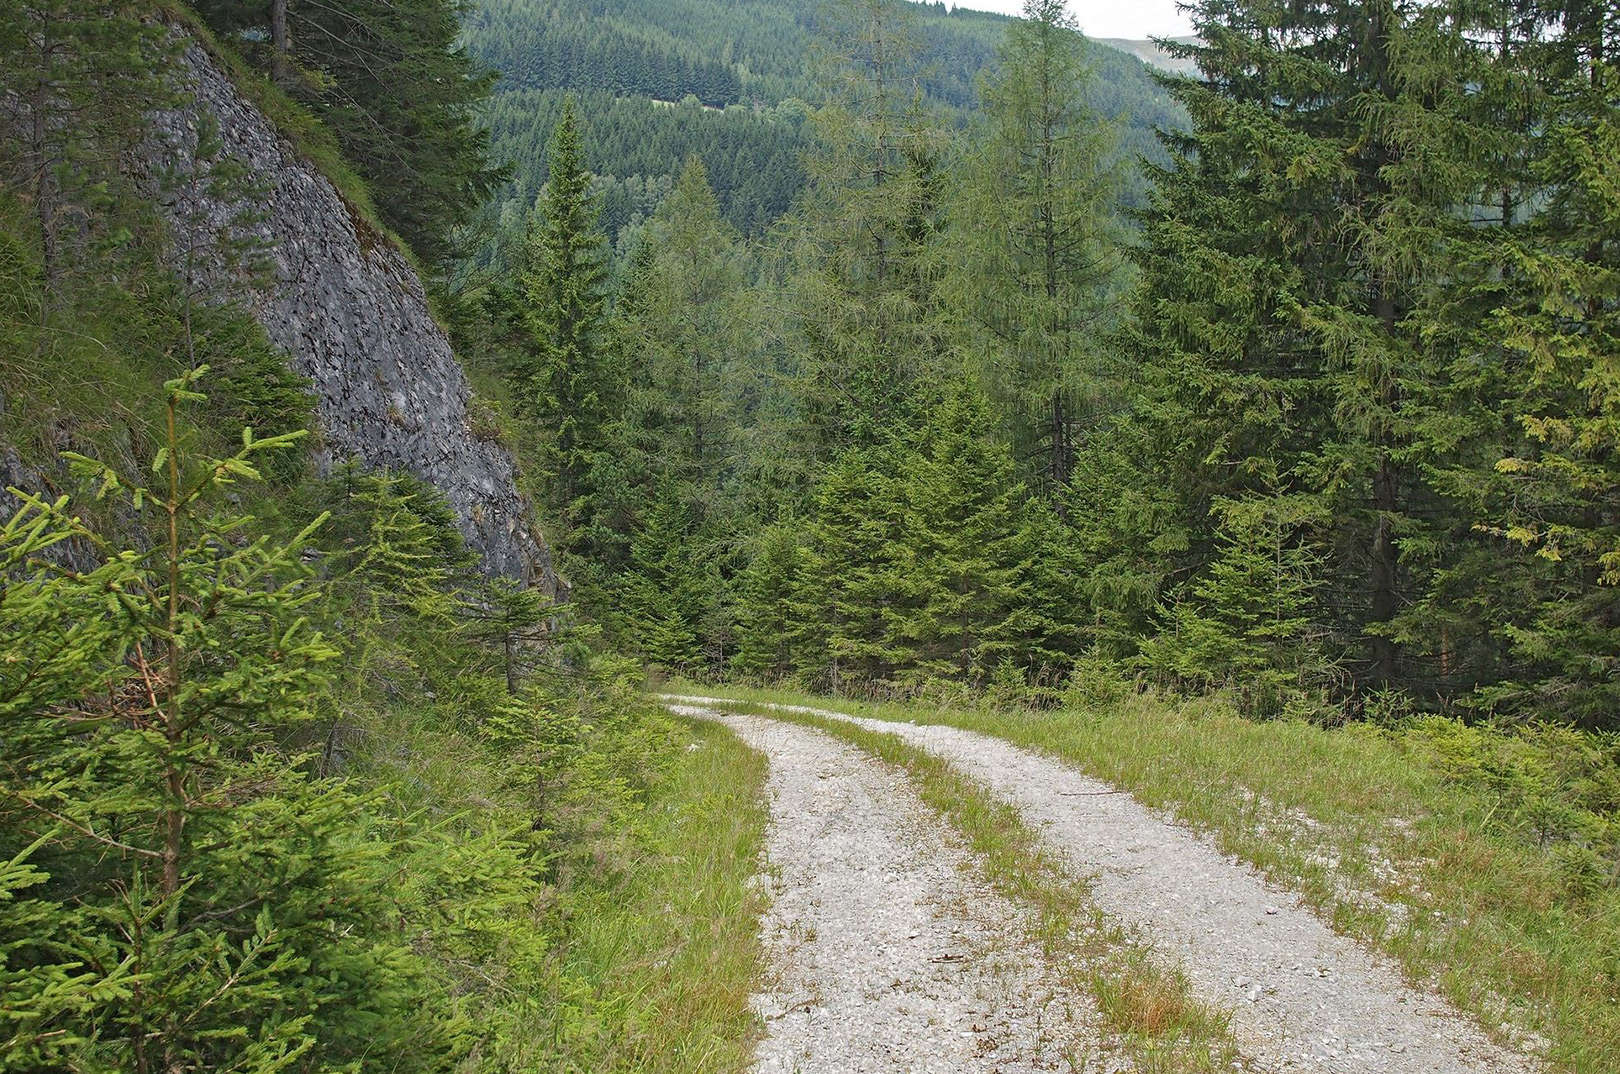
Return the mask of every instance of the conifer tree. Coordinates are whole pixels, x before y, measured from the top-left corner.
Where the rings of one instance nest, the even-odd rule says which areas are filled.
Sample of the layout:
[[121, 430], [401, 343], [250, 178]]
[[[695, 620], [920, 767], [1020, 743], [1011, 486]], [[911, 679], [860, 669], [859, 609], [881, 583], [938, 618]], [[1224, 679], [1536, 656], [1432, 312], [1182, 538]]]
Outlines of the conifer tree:
[[797, 627], [793, 602], [804, 554], [803, 535], [796, 521], [770, 525], [755, 537], [751, 557], [737, 580], [736, 651], [730, 664], [740, 673], [775, 682], [784, 678], [794, 670], [795, 654], [792, 639]]
[[953, 387], [932, 411], [904, 473], [901, 490], [905, 511], [894, 571], [898, 598], [889, 610], [885, 630], [909, 667], [924, 674], [981, 682], [1002, 662], [1026, 663], [1030, 658], [1031, 638], [1042, 631], [1031, 620], [1032, 547], [1023, 512], [1026, 489], [1015, 480], [1010, 452], [994, 439], [989, 407], [981, 392], [971, 383]]
[[[303, 561], [318, 521], [285, 542], [249, 535], [249, 521], [222, 503], [232, 485], [258, 479], [257, 460], [301, 434], [257, 438], [247, 429], [234, 455], [199, 458], [182, 440], [178, 411], [200, 404], [198, 371], [167, 384], [166, 442], [152, 461], [150, 485], [130, 484], [104, 464], [74, 456], [74, 469], [127, 518], [151, 525], [149, 539], [127, 548], [109, 542], [70, 511], [69, 501], [23, 496], [24, 508], [0, 529], [0, 561], [11, 581], [0, 604], [0, 716], [8, 730], [0, 780], [0, 856], [11, 891], [26, 891], [23, 915], [0, 917], [0, 949], [7, 951], [0, 1019], [6, 1069], [235, 1070], [271, 1074], [318, 1053], [323, 1062], [441, 1070], [455, 1050], [452, 1022], [415, 1010], [426, 989], [402, 948], [384, 938], [394, 909], [378, 892], [371, 854], [353, 838], [366, 806], [347, 786], [311, 777], [292, 745], [308, 726], [336, 648], [308, 623], [317, 590]], [[80, 574], [35, 557], [66, 539], [92, 550], [97, 566]], [[38, 930], [25, 939], [14, 931], [19, 922]]]
[[25, 0], [9, 6], [0, 24], [0, 85], [6, 88], [3, 105], [6, 134], [0, 153], [0, 172], [14, 189], [26, 190], [40, 239], [45, 287], [39, 315], [45, 325], [61, 302], [57, 293], [69, 264], [86, 236], [95, 238], [112, 216], [106, 212], [122, 185], [117, 156], [138, 143], [146, 110], [174, 100], [165, 65], [173, 50], [140, 4], [89, 2], [85, 0]]
[[1096, 401], [1102, 391], [1095, 349], [1114, 324], [1112, 281], [1119, 271], [1114, 216], [1118, 185], [1110, 129], [1085, 103], [1091, 76], [1085, 63], [1083, 38], [1062, 0], [1026, 0], [1022, 18], [1010, 25], [995, 68], [983, 81], [984, 116], [952, 216], [950, 294], [982, 354], [985, 381], [1011, 413], [1016, 452], [1043, 486], [1055, 492], [1067, 487], [1074, 463], [1078, 400]]
[[1236, 686], [1243, 710], [1257, 716], [1278, 715], [1290, 695], [1299, 696], [1303, 688], [1324, 686], [1311, 616], [1313, 591], [1321, 585], [1320, 555], [1304, 537], [1309, 527], [1321, 524], [1309, 499], [1258, 495], [1239, 500], [1219, 500], [1211, 509], [1218, 522], [1216, 550], [1206, 573], [1195, 580], [1189, 598], [1176, 603], [1165, 632], [1145, 645], [1144, 662], [1151, 670], [1193, 689]]
[[824, 454], [880, 442], [910, 422], [914, 389], [941, 363], [937, 345], [941, 334], [929, 288], [920, 285], [927, 271], [925, 243], [937, 234], [935, 165], [943, 138], [937, 119], [926, 111], [919, 86], [918, 43], [909, 6], [892, 0], [845, 0], [831, 17], [827, 53], [831, 97], [815, 116], [819, 145], [808, 161], [810, 188], [798, 218], [795, 297], [805, 348], [803, 403]]
[[498, 646], [508, 695], [514, 697], [520, 693], [525, 662], [524, 651], [540, 644], [546, 636], [548, 619], [554, 612], [551, 601], [541, 589], [520, 584], [509, 579], [493, 579], [478, 590], [470, 602], [462, 606], [461, 615], [472, 623], [472, 635], [475, 639]]
[[1508, 397], [1508, 412], [1516, 416], [1523, 434], [1503, 451], [1483, 526], [1536, 556], [1520, 573], [1534, 569], [1544, 578], [1525, 614], [1499, 630], [1519, 667], [1484, 699], [1492, 705], [1548, 711], [1588, 725], [1612, 726], [1616, 697], [1614, 669], [1620, 666], [1620, 527], [1609, 504], [1620, 484], [1613, 417], [1620, 394], [1620, 190], [1614, 165], [1620, 144], [1620, 19], [1612, 4], [1567, 0], [1536, 9], [1548, 23], [1516, 56], [1545, 106], [1533, 120], [1533, 216], [1490, 243], [1471, 235], [1470, 252], [1497, 271], [1489, 274], [1498, 303], [1475, 336], [1505, 349], [1519, 374]]
[[623, 405], [603, 429], [604, 450], [596, 452], [574, 511], [575, 525], [569, 540], [569, 549], [576, 560], [576, 598], [585, 606], [605, 605], [614, 579], [628, 569], [631, 537], [655, 495], [659, 465], [657, 448], [660, 432], [646, 419], [645, 408], [648, 397], [657, 398], [648, 381], [648, 367], [643, 358], [653, 323], [652, 304], [655, 288], [655, 245], [644, 233], [635, 243], [622, 270], [606, 332], [611, 366], [622, 375]]
[[505, 179], [505, 172], [488, 161], [488, 135], [475, 115], [494, 85], [494, 73], [477, 68], [460, 42], [462, 6], [451, 0], [197, 0], [195, 5], [216, 33], [237, 39], [284, 90], [312, 109], [322, 120], [376, 198], [379, 217], [429, 266], [442, 266], [455, 252], [455, 232]]
[[740, 236], [723, 220], [701, 160], [689, 158], [670, 194], [664, 199], [643, 235], [630, 285], [638, 290], [622, 347], [635, 384], [629, 419], [647, 431], [645, 449], [654, 455], [656, 469], [692, 487], [709, 509], [731, 461], [737, 417], [734, 412], [741, 340], [744, 273]]
[[1400, 613], [1422, 582], [1400, 558], [1400, 544], [1432, 497], [1414, 460], [1420, 433], [1415, 405], [1444, 366], [1416, 314], [1438, 247], [1435, 232], [1455, 219], [1467, 193], [1444, 150], [1418, 144], [1444, 127], [1429, 89], [1441, 79], [1425, 63], [1456, 40], [1435, 37], [1394, 3], [1242, 4], [1212, 0], [1196, 10], [1201, 45], [1180, 48], [1200, 66], [1201, 77], [1174, 85], [1194, 120], [1190, 134], [1166, 136], [1176, 162], [1159, 172], [1141, 257], [1140, 324], [1124, 344], [1140, 359], [1143, 393], [1131, 406], [1149, 457], [1140, 484], [1168, 490], [1167, 503], [1146, 518], [1156, 530], [1120, 537], [1116, 546], [1162, 539], [1183, 550], [1160, 577], [1206, 568], [1215, 544], [1211, 504], [1262, 494], [1305, 498], [1334, 525], [1321, 535], [1325, 584], [1311, 618], [1327, 634], [1359, 686], [1400, 682]]
[[900, 601], [904, 507], [899, 476], [905, 464], [902, 452], [892, 445], [885, 449], [849, 450], [826, 467], [813, 494], [814, 513], [806, 528], [804, 553], [791, 608], [797, 625], [790, 642], [799, 655], [799, 670], [813, 685], [840, 693], [887, 681], [907, 657], [906, 650], [894, 644], [889, 622]]
[[583, 139], [573, 102], [567, 104], [550, 146], [551, 178], [541, 196], [531, 227], [523, 285], [532, 344], [514, 369], [521, 409], [541, 426], [552, 487], [552, 505], [563, 518], [571, 516], [575, 499], [584, 491], [583, 480], [603, 444], [604, 428], [621, 404], [621, 386], [603, 336], [606, 320], [607, 282], [607, 243], [597, 224], [597, 206], [583, 158]]
[[[1542, 569], [1486, 535], [1480, 521], [1495, 514], [1489, 502], [1502, 490], [1492, 470], [1505, 450], [1520, 439], [1509, 398], [1518, 394], [1525, 375], [1521, 361], [1490, 323], [1516, 275], [1505, 253], [1529, 222], [1537, 195], [1531, 169], [1540, 96], [1527, 72], [1525, 51], [1544, 32], [1530, 5], [1507, 0], [1501, 3], [1425, 5], [1402, 12], [1403, 94], [1382, 109], [1384, 125], [1400, 132], [1397, 157], [1384, 169], [1393, 195], [1368, 251], [1408, 280], [1405, 321], [1423, 345], [1424, 376], [1407, 379], [1399, 405], [1410, 417], [1401, 463], [1408, 472], [1409, 508], [1399, 527], [1400, 573], [1407, 581], [1392, 635], [1402, 648], [1403, 684], [1425, 695], [1465, 698], [1472, 687], [1512, 671], [1503, 632], [1534, 606]], [[1422, 265], [1410, 268], [1419, 250]]]
[[667, 669], [690, 672], [724, 663], [728, 633], [723, 619], [725, 604], [714, 535], [705, 525], [681, 486], [672, 479], [664, 479], [632, 540], [630, 570], [618, 581], [620, 630], [626, 645], [642, 654], [649, 662]]
[[[610, 343], [625, 374], [625, 406], [606, 431], [608, 447], [597, 455], [587, 496], [581, 499], [576, 554], [592, 553], [581, 598], [607, 610], [620, 596], [650, 584], [657, 591], [663, 580], [638, 578], [655, 512], [669, 499], [682, 502], [693, 534], [712, 535], [727, 531], [734, 509], [738, 415], [743, 399], [744, 264], [740, 238], [722, 219], [702, 164], [693, 158], [649, 222], [640, 229], [613, 314]], [[721, 594], [685, 595], [705, 606], [704, 651], [725, 646], [713, 629]], [[723, 572], [716, 570], [701, 575], [711, 587], [723, 584]], [[642, 647], [631, 629], [623, 644]], [[663, 600], [668, 594], [648, 594], [646, 600]], [[729, 550], [721, 550], [720, 561], [729, 562]], [[653, 557], [659, 573], [668, 565]]]

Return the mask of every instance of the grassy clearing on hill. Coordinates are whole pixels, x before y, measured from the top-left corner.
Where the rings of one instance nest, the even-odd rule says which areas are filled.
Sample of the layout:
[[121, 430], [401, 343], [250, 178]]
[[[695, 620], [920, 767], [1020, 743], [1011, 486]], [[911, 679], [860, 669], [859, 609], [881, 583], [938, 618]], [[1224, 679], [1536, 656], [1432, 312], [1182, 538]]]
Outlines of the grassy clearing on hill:
[[[1221, 848], [1296, 890], [1338, 929], [1394, 956], [1413, 981], [1434, 987], [1497, 1033], [1544, 1053], [1555, 1069], [1585, 1072], [1611, 1070], [1620, 1049], [1620, 893], [1610, 839], [1620, 792], [1613, 740], [1553, 729], [1490, 730], [1436, 718], [1409, 721], [1388, 729], [1363, 723], [1333, 729], [1295, 721], [1254, 722], [1237, 716], [1219, 697], [1184, 701], [1119, 691], [1054, 711], [841, 701], [834, 707], [886, 720], [948, 723], [1056, 755], [1207, 832]], [[767, 702], [827, 705], [827, 700], [788, 691], [686, 686], [686, 690]]]

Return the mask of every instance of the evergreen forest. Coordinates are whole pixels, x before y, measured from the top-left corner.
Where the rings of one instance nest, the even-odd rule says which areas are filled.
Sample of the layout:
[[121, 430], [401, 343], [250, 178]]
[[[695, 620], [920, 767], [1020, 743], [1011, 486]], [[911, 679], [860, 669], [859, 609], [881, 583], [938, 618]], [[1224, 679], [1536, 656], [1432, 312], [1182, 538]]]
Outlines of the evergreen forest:
[[1052, 3], [1009, 25], [968, 126], [920, 94], [927, 13], [865, 1], [846, 5], [825, 101], [806, 118], [805, 188], [765, 240], [750, 240], [726, 218], [701, 157], [691, 156], [645, 223], [609, 242], [600, 188], [587, 180], [590, 128], [582, 101], [563, 107], [517, 277], [463, 350], [507, 371], [511, 404], [548, 456], [549, 499], [578, 595], [617, 645], [674, 674], [795, 676], [818, 688], [906, 691], [937, 680], [1060, 687], [1078, 665], [1103, 663], [1178, 689], [1239, 688], [1253, 714], [1437, 708], [1614, 728], [1606, 609], [1612, 581], [1602, 362], [1612, 351], [1614, 96], [1607, 65], [1617, 24], [1610, 8], [1460, 11], [1447, 7], [1209, 5], [1199, 10], [1198, 78], [1162, 79], [1190, 124], [1165, 129], [1146, 204], [1127, 209], [1118, 129], [1089, 102], [1095, 55]]
[[[2, 0], [0, 58], [0, 846], [0, 1072], [742, 1071], [752, 1038], [763, 762], [716, 728], [673, 717], [651, 694], [671, 683], [1001, 712], [1025, 730], [1117, 712], [1196, 744], [1233, 741], [1257, 765], [1271, 743], [1320, 733], [1329, 751], [1375, 747], [1491, 805], [1467, 816], [1513, 851], [1445, 859], [1438, 868], [1486, 873], [1526, 854], [1547, 886], [1515, 893], [1505, 879], [1453, 917], [1529, 913], [1481, 985], [1438, 954], [1413, 963], [1495, 1022], [1521, 1018], [1552, 1039], [1549, 1070], [1589, 1070], [1620, 1038], [1620, 238], [1620, 9], [1610, 0], [1195, 0], [1195, 37], [1164, 47], [1196, 73], [1169, 75], [1085, 38], [1062, 0], [1027, 0], [1018, 19], [905, 0]], [[252, 289], [276, 285], [251, 214], [219, 220], [202, 203], [254, 204], [254, 166], [219, 149], [218, 119], [191, 111], [182, 78], [196, 47], [341, 197], [362, 244], [404, 257], [473, 388], [474, 438], [511, 456], [552, 558], [544, 584], [485, 570], [444, 493], [412, 473], [333, 456], [311, 380], [272, 342]], [[168, 174], [149, 150], [156, 113], [182, 113], [205, 167]], [[1199, 778], [1223, 788], [1239, 761], [1215, 757]]]

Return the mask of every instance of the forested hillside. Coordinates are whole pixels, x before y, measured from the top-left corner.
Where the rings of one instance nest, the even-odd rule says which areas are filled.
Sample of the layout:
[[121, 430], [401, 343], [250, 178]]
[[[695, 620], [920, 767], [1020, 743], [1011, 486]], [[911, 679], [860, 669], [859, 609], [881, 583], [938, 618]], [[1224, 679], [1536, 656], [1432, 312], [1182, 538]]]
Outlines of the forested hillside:
[[[569, 204], [570, 234], [559, 234], [558, 185], [591, 159], [588, 115], [561, 124], [578, 155], [553, 164], [527, 260], [546, 267], [566, 242], [599, 267], [586, 307], [531, 271], [520, 295], [531, 310], [569, 310], [535, 360], [523, 360], [515, 401], [543, 428], [568, 428], [571, 477], [551, 494], [580, 558], [581, 593], [620, 643], [683, 673], [792, 673], [822, 687], [910, 690], [934, 679], [1060, 684], [1078, 664], [1101, 661], [1179, 688], [1237, 687], [1254, 714], [1403, 712], [1414, 705], [1611, 725], [1607, 608], [1612, 596], [1601, 365], [1612, 352], [1614, 104], [1607, 67], [1617, 16], [1602, 3], [1505, 22], [1436, 6], [1326, 5], [1308, 15], [1263, 6], [1203, 11], [1197, 44], [1174, 46], [1201, 74], [1168, 85], [1193, 127], [1170, 132], [1138, 236], [1118, 223], [1124, 180], [1087, 88], [1100, 77], [1057, 9], [1009, 28], [965, 128], [910, 95], [928, 58], [924, 30], [944, 16], [874, 1], [848, 5], [823, 50], [829, 97], [807, 123], [806, 191], [768, 245], [751, 246], [721, 214], [706, 167], [695, 157], [629, 248], [610, 253], [592, 192]], [[585, 391], [599, 411], [589, 421], [570, 403]]]
[[[703, 0], [490, 0], [476, 5], [465, 22], [468, 51], [502, 76], [486, 112], [494, 157], [514, 165], [515, 181], [497, 196], [496, 226], [506, 236], [534, 203], [548, 169], [545, 144], [565, 93], [576, 92], [590, 140], [587, 162], [603, 186], [603, 223], [612, 239], [628, 224], [649, 216], [684, 159], [695, 155], [704, 163], [726, 219], [746, 234], [758, 236], [780, 217], [806, 180], [799, 162], [810, 142], [802, 128], [805, 113], [824, 99], [837, 67], [827, 37], [843, 21], [837, 5], [766, 0], [741, 5]], [[919, 62], [911, 73], [926, 105], [940, 110], [944, 123], [960, 126], [977, 103], [977, 77], [992, 63], [1009, 18], [936, 3], [915, 5], [912, 19]], [[1086, 100], [1100, 118], [1120, 125], [1118, 150], [1128, 193], [1140, 195], [1135, 157], [1162, 158], [1154, 130], [1184, 121], [1177, 106], [1140, 61], [1100, 45], [1086, 56], [1098, 76], [1086, 84]], [[675, 109], [657, 108], [654, 101], [687, 104]]]

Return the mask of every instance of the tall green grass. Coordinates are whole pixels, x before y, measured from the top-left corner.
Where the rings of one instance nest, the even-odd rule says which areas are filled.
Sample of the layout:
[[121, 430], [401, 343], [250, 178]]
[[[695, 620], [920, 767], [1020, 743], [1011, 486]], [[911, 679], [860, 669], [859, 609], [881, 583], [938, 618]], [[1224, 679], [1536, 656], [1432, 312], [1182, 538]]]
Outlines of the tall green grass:
[[751, 880], [758, 869], [766, 815], [761, 794], [765, 761], [718, 725], [695, 721], [668, 775], [655, 788], [631, 835], [631, 857], [605, 881], [584, 881], [558, 895], [557, 915], [561, 924], [545, 1024], [534, 1026], [537, 1039], [546, 1042], [539, 1069], [660, 1074], [726, 1074], [748, 1068], [759, 1025], [748, 1004], [761, 968], [758, 928], [765, 897]]

